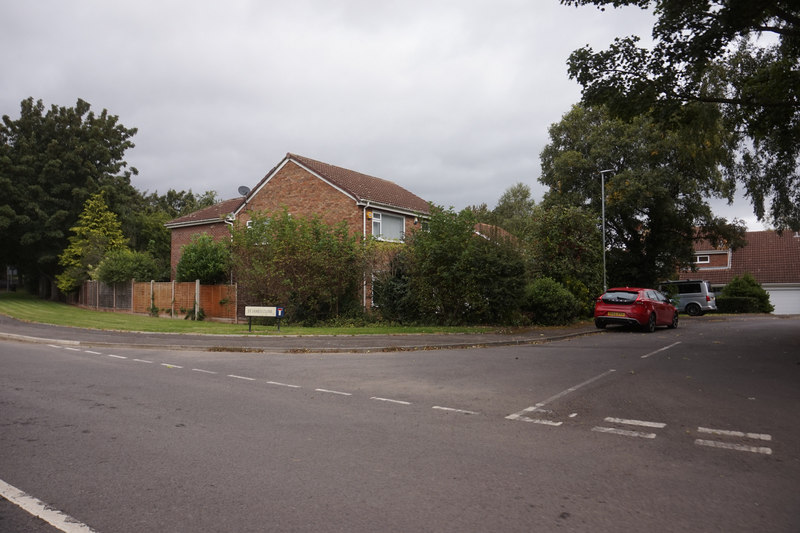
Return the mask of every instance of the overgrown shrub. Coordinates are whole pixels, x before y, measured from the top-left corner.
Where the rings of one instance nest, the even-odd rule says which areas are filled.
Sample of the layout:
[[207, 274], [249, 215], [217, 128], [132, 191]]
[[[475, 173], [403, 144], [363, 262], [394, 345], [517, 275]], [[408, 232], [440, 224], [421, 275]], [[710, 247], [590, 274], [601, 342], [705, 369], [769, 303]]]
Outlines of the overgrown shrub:
[[770, 313], [774, 311], [774, 307], [770, 302], [769, 295], [754, 278], [751, 274], [746, 273], [740, 277], [736, 277], [728, 283], [722, 292], [722, 297], [728, 298], [731, 297], [748, 297], [757, 300], [757, 307], [755, 312]]
[[209, 234], [193, 235], [191, 242], [183, 247], [181, 258], [176, 267], [176, 280], [180, 282], [190, 282], [199, 279], [202, 284], [215, 284], [227, 281], [229, 275], [230, 253], [228, 246], [225, 242], [215, 241]]
[[93, 275], [95, 279], [108, 284], [126, 282], [132, 279], [139, 281], [148, 281], [156, 278], [158, 271], [157, 263], [148, 252], [140, 252], [124, 248], [108, 251], [98, 266]]
[[533, 323], [541, 325], [562, 325], [571, 323], [579, 316], [582, 306], [575, 296], [561, 284], [551, 278], [545, 277], [529, 283], [525, 288], [522, 310], [530, 318]]
[[759, 313], [759, 302], [756, 298], [743, 296], [731, 296], [727, 297], [723, 296], [718, 296], [716, 300], [717, 311], [721, 313]]

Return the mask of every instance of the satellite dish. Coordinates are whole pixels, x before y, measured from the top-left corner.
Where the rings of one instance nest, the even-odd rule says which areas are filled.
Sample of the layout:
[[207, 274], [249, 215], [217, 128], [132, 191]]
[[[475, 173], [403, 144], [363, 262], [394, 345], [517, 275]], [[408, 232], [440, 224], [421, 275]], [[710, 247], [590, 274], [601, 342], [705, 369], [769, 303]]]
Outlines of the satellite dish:
[[250, 188], [246, 186], [240, 186], [238, 189], [238, 193], [243, 196], [245, 196], [250, 192]]

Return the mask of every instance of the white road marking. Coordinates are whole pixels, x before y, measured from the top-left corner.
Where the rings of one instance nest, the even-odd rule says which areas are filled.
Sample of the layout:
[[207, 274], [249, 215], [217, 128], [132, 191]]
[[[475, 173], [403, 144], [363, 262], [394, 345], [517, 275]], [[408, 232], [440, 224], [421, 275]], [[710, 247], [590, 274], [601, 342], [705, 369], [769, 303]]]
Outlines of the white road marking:
[[55, 345], [49, 344], [46, 345], [52, 348], [61, 349], [62, 349], [62, 346]]
[[772, 439], [771, 435], [767, 434], [753, 433], [747, 433], [739, 431], [715, 429], [713, 429], [702, 427], [698, 427], [698, 432], [703, 433], [724, 436], [747, 438], [758, 440], [771, 441]]
[[95, 531], [86, 525], [78, 521], [70, 516], [55, 509], [43, 502], [8, 484], [0, 480], [0, 495], [32, 515], [41, 519], [57, 529], [65, 533], [95, 533]]
[[278, 382], [272, 381], [267, 381], [267, 384], [285, 387], [292, 388], [302, 388], [298, 385], [295, 385]]
[[65, 350], [74, 351], [81, 351], [80, 349], [71, 347], [64, 347]]
[[372, 397], [369, 399], [380, 401], [398, 404], [403, 405], [411, 405], [411, 402], [404, 401], [385, 398], [379, 397]]
[[218, 372], [205, 370], [204, 369], [194, 368], [193, 367], [192, 371], [201, 373], [210, 374], [218, 374]]
[[769, 455], [773, 454], [771, 448], [767, 447], [759, 447], [730, 443], [697, 439], [694, 443], [697, 445], [715, 448], [749, 452], [754, 453]]
[[546, 405], [581, 388], [607, 376], [616, 371], [615, 369], [611, 369], [570, 388], [569, 388], [535, 405], [522, 410], [520, 412], [509, 415], [504, 418], [511, 420], [522, 420], [524, 414], [537, 411]]
[[440, 406], [434, 406], [431, 408], [444, 411], [460, 413], [465, 414], [476, 415], [480, 413], [476, 412], [467, 410], [452, 408]]
[[88, 350], [84, 350], [86, 354], [87, 353], [97, 355], [101, 355], [101, 353], [99, 352]]
[[655, 433], [648, 433], [626, 430], [622, 429], [603, 427], [597, 426], [593, 428], [592, 427], [592, 431], [604, 433], [614, 434], [623, 436], [653, 439], [657, 438]]
[[667, 425], [664, 423], [643, 421], [637, 420], [615, 418], [611, 417], [608, 417], [604, 419], [605, 422], [646, 427], [657, 428], [663, 428]]
[[242, 376], [230, 374], [227, 376], [233, 378], [237, 379], [251, 381], [255, 381], [255, 378], [253, 378]]
[[314, 391], [320, 392], [333, 394], [337, 395], [348, 396], [352, 396], [352, 394], [350, 393], [331, 390], [318, 388]]
[[133, 361], [142, 363], [146, 363], [153, 364], [153, 361], [140, 359], [133, 359]]
[[653, 355], [671, 348], [681, 343], [681, 341], [679, 341], [667, 346], [659, 349], [645, 355], [641, 356], [642, 359], [648, 358]]
[[128, 358], [124, 356], [120, 356], [111, 354], [107, 354], [108, 357], [119, 359], [126, 359]]
[[520, 416], [514, 419], [516, 420], [543, 425], [551, 426], [556, 427], [560, 426], [564, 423], [561, 421], [555, 421], [544, 419], [537, 419], [531, 418], [524, 416]]
[[180, 369], [184, 367], [180, 366], [167, 363], [161, 363], [161, 366], [166, 366], [164, 367], [175, 369]]

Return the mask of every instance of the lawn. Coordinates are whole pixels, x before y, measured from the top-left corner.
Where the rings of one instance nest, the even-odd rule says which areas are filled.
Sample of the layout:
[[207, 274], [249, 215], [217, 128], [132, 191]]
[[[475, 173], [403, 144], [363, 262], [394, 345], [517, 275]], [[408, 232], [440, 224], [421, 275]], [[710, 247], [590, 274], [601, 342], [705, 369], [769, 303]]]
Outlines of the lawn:
[[124, 313], [96, 311], [81, 308], [57, 302], [42, 300], [23, 292], [0, 292], [0, 314], [24, 321], [65, 326], [106, 330], [174, 333], [248, 335], [344, 335], [389, 334], [452, 333], [480, 333], [494, 331], [489, 327], [386, 326], [378, 325], [362, 327], [307, 327], [282, 325], [280, 332], [275, 325], [254, 325], [252, 333], [248, 332], [248, 322], [236, 324], [154, 317]]

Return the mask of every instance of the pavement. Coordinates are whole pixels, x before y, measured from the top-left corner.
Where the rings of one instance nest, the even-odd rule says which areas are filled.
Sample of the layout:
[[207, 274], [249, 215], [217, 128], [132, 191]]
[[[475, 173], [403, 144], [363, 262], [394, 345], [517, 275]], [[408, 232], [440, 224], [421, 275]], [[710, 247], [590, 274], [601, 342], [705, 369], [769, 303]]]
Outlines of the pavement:
[[25, 342], [92, 347], [121, 347], [143, 349], [193, 350], [209, 351], [293, 353], [377, 352], [472, 348], [479, 347], [537, 344], [600, 332], [589, 321], [562, 327], [545, 327], [518, 329], [505, 333], [449, 334], [336, 335], [216, 335], [95, 330], [26, 322], [0, 315], [0, 338]]

